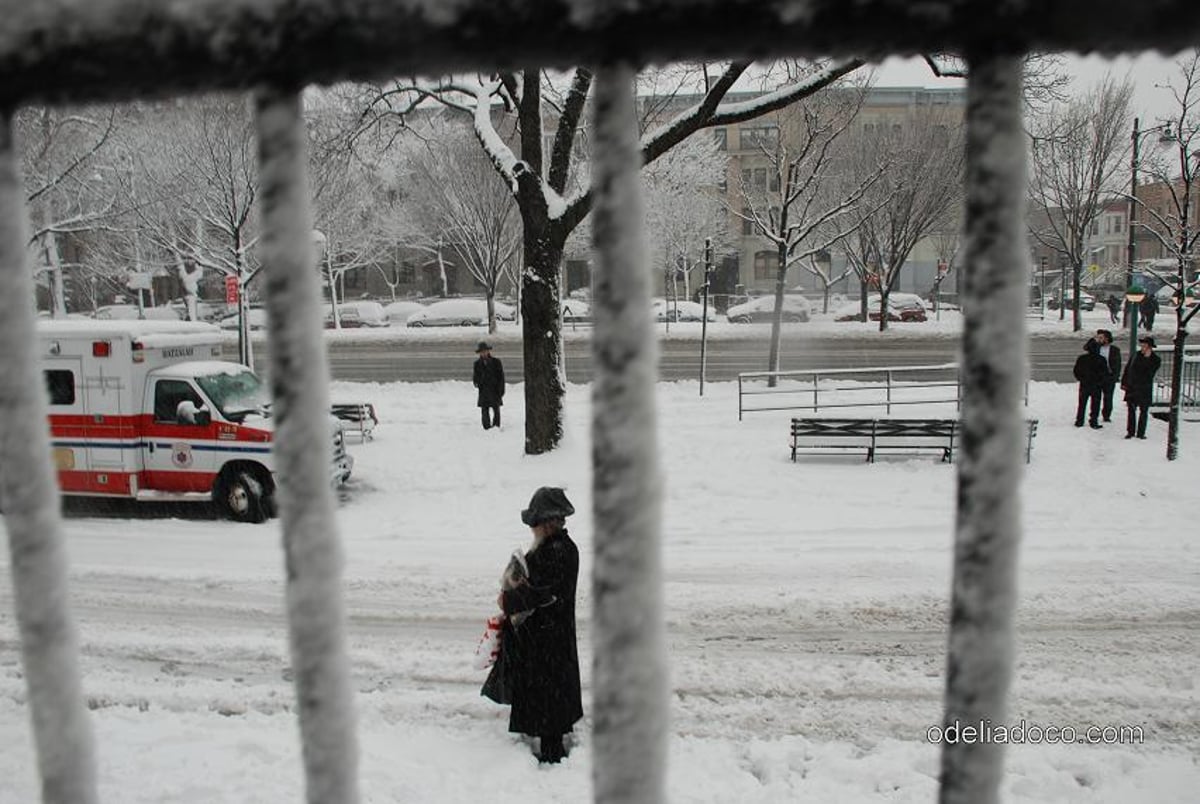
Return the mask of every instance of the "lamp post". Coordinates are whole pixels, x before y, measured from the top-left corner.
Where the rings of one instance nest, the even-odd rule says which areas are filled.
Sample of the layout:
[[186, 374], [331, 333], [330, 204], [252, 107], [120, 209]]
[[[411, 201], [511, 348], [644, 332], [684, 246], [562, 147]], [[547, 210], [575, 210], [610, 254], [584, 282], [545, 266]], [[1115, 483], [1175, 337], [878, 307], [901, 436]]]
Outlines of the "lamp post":
[[[1136, 237], [1136, 230], [1135, 226], [1137, 205], [1136, 194], [1138, 183], [1139, 150], [1141, 137], [1154, 132], [1160, 132], [1160, 142], [1171, 142], [1170, 122], [1157, 125], [1143, 131], [1139, 127], [1139, 118], [1135, 117], [1133, 121], [1131, 159], [1130, 167], [1131, 175], [1131, 183], [1128, 216], [1126, 288], [1134, 287], [1134, 276]], [[1128, 326], [1130, 317], [1133, 313], [1127, 305], [1126, 310], [1126, 323]], [[1132, 350], [1136, 350], [1136, 339], [1131, 344]]]
[[1142, 287], [1131, 284], [1127, 287], [1125, 297], [1129, 314], [1130, 344], [1130, 359], [1136, 352], [1138, 347], [1137, 340], [1139, 305], [1144, 299], [1146, 294]]

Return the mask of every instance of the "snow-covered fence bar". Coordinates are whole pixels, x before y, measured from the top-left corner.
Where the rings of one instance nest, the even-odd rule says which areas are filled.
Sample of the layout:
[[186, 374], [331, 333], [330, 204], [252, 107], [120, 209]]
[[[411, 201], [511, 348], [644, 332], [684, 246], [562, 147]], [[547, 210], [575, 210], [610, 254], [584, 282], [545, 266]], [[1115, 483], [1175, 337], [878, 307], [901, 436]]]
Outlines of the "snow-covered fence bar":
[[[935, 365], [805, 370], [743, 372], [738, 375], [739, 422], [745, 413], [787, 410], [810, 410], [815, 412], [824, 409], [884, 407], [890, 415], [892, 406], [945, 403], [954, 404], [957, 410], [960, 400], [960, 386], [958, 365], [953, 363]], [[748, 401], [756, 397], [768, 397], [763, 403]], [[772, 377], [781, 382], [771, 387], [767, 381]], [[929, 389], [954, 389], [949, 391]]]
[[616, 4], [584, 0], [463, 0], [454, 3], [425, 0], [190, 0], [186, 2], [134, 0], [0, 0], [5, 25], [0, 30], [0, 102], [90, 101], [224, 88], [246, 88], [286, 77], [297, 85], [401, 74], [438, 75], [531, 65], [567, 67], [621, 56], [634, 63], [705, 59], [811, 55], [875, 56], [966, 51], [975, 42], [995, 43], [1014, 52], [1097, 51], [1108, 54], [1143, 49], [1177, 52], [1200, 41], [1200, 4], [1187, 0], [1130, 3], [1125, 0], [1056, 0], [982, 3], [945, 0], [905, 3], [892, 0], [781, 0], [769, 4], [714, 0], [638, 0]]
[[[965, 304], [962, 368], [964, 381], [953, 575], [943, 724], [1004, 723], [1013, 659], [1013, 624], [1016, 602], [1015, 578], [1020, 534], [1019, 485], [1023, 470], [1024, 425], [1020, 393], [1028, 372], [1028, 348], [1024, 314], [1029, 255], [1025, 239], [1026, 143], [1022, 125], [1021, 59], [991, 54], [977, 58], [969, 54], [967, 129]], [[997, 801], [1003, 772], [1003, 745], [960, 742], [943, 745], [940, 798], [941, 804], [986, 804]]]
[[[1186, 414], [1193, 414], [1200, 411], [1200, 344], [1185, 345], [1181, 377], [1180, 410]], [[1162, 362], [1161, 368], [1155, 379], [1152, 406], [1163, 407], [1169, 405], [1171, 384], [1174, 370], [1174, 345], [1167, 345], [1157, 349]]]
[[92, 732], [80, 680], [76, 631], [68, 604], [66, 544], [61, 522], [59, 496], [50, 454], [45, 387], [39, 366], [33, 304], [33, 272], [27, 262], [29, 237], [25, 215], [25, 190], [20, 176], [11, 115], [0, 113], [0, 508], [4, 513], [24, 676], [42, 786], [42, 799], [49, 804], [85, 804], [96, 801], [95, 766]]
[[321, 334], [322, 327], [306, 165], [306, 133], [299, 92], [261, 89], [254, 95], [261, 188], [262, 235], [260, 241], [268, 316], [269, 372], [276, 423], [274, 447], [286, 569], [286, 600], [308, 802], [357, 802], [357, 743], [354, 708], [345, 641], [341, 551], [328, 470], [331, 432], [328, 365]]
[[593, 238], [596, 254], [593, 312], [595, 324], [592, 346], [594, 368], [592, 433], [594, 562], [593, 569], [593, 775], [595, 802], [665, 802], [668, 690], [661, 570], [661, 483], [658, 462], [654, 391], [657, 377], [657, 344], [653, 331], [639, 176], [640, 161], [634, 98], [634, 72], [626, 67], [605, 67], [596, 72], [593, 183], [596, 198]]

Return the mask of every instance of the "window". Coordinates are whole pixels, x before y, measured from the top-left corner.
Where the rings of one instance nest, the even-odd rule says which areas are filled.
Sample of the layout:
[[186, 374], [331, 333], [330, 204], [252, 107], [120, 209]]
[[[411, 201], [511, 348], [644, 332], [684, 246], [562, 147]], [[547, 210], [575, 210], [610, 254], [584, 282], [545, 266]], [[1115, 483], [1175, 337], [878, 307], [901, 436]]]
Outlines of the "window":
[[59, 405], [66, 406], [75, 404], [75, 385], [73, 372], [68, 370], [45, 370], [44, 377], [48, 392], [50, 405], [55, 406]]
[[774, 147], [778, 141], [778, 127], [771, 125], [759, 125], [757, 126], [744, 126], [739, 129], [740, 144], [742, 149], [760, 148], [769, 149]]
[[760, 251], [755, 254], [754, 263], [754, 276], [755, 280], [771, 280], [776, 278], [778, 263], [778, 256], [776, 252], [770, 251]]
[[780, 176], [778, 170], [771, 170], [769, 176], [769, 189], [774, 192], [778, 192], [780, 189]]
[[1115, 233], [1121, 233], [1123, 229], [1123, 219], [1120, 215], [1113, 218], [1113, 229]]
[[727, 130], [723, 128], [713, 129], [714, 140], [719, 151], [726, 151], [728, 146], [728, 137]]
[[197, 392], [186, 380], [161, 380], [156, 383], [154, 402], [154, 416], [156, 422], [171, 423], [178, 423], [177, 414], [178, 405], [184, 401], [191, 401], [198, 409], [203, 403]]
[[743, 217], [742, 224], [742, 232], [743, 236], [748, 236], [756, 233], [756, 227], [751, 217], [752, 213], [749, 208], [743, 208], [742, 213]]
[[1091, 234], [1095, 235], [1099, 234], [1099, 220], [1093, 220], [1091, 227]]
[[754, 187], [755, 191], [760, 192], [765, 192], [767, 187], [767, 168], [755, 168], [753, 171]]

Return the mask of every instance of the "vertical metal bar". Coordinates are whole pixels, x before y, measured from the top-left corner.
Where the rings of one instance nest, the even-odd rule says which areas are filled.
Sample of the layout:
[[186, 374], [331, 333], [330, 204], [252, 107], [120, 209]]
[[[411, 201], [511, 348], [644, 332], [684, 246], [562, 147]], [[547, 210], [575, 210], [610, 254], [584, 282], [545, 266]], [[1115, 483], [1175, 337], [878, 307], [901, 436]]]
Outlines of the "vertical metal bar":
[[42, 800], [48, 804], [86, 804], [97, 801], [93, 737], [80, 681], [76, 627], [68, 607], [66, 546], [61, 523], [59, 498], [50, 451], [45, 388], [37, 360], [38, 343], [35, 331], [33, 273], [27, 262], [28, 233], [25, 215], [25, 191], [19, 172], [10, 111], [0, 113], [0, 468], [0, 502], [8, 536], [15, 611], [21, 643], [22, 660], [42, 788]]
[[891, 412], [892, 390], [892, 371], [886, 371], [885, 374], [886, 398], [886, 411], [890, 416]]
[[812, 374], [813, 380], [813, 410], [815, 413], [818, 409], [819, 401], [819, 374], [815, 372]]
[[743, 421], [743, 379], [741, 374], [739, 372], [738, 379], [738, 415], [739, 421]]
[[[943, 726], [1003, 724], [1012, 667], [1016, 569], [1021, 528], [1019, 486], [1023, 472], [1021, 386], [1027, 375], [1028, 360], [1024, 304], [1028, 254], [1025, 234], [1026, 142], [1022, 127], [1021, 57], [974, 52], [968, 55], [965, 312], [963, 339], [964, 394], [958, 482], [954, 566]], [[940, 800], [943, 804], [988, 804], [998, 800], [1003, 770], [1003, 746], [992, 743], [957, 741], [942, 748]]]
[[712, 239], [706, 237], [704, 249], [704, 284], [702, 290], [703, 299], [702, 306], [702, 325], [700, 359], [699, 395], [703, 397], [706, 374], [706, 356], [707, 316], [713, 254]]
[[661, 578], [661, 480], [658, 462], [654, 393], [657, 373], [657, 344], [653, 331], [639, 176], [640, 154], [634, 96], [635, 70], [625, 65], [599, 67], [595, 76], [595, 156], [591, 178], [596, 192], [593, 232], [596, 263], [593, 413], [594, 630], [593, 691], [594, 740], [593, 781], [596, 802], [664, 802], [667, 756], [668, 684]]
[[342, 589], [342, 558], [330, 482], [331, 436], [328, 364], [321, 333], [320, 292], [306, 174], [306, 133], [299, 92], [264, 87], [255, 94], [263, 230], [260, 242], [268, 317], [269, 357], [276, 426], [275, 452], [287, 575], [286, 596], [308, 801], [352, 804], [358, 800], [355, 713], [345, 646]]

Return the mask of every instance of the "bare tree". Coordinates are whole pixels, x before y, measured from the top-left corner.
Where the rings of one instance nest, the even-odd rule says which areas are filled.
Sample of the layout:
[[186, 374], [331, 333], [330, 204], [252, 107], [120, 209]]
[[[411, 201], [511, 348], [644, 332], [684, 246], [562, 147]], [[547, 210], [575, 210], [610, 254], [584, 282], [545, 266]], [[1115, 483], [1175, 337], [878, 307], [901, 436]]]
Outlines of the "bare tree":
[[1169, 403], [1167, 458], [1175, 461], [1179, 452], [1179, 422], [1184, 362], [1184, 349], [1188, 335], [1187, 325], [1200, 310], [1200, 305], [1187, 306], [1186, 301], [1200, 286], [1196, 262], [1196, 248], [1200, 238], [1200, 227], [1195, 224], [1196, 208], [1200, 203], [1200, 47], [1177, 63], [1178, 74], [1169, 87], [1176, 104], [1169, 122], [1169, 138], [1174, 146], [1169, 157], [1150, 158], [1143, 169], [1154, 181], [1166, 188], [1168, 205], [1165, 210], [1156, 210], [1153, 206], [1138, 202], [1145, 214], [1139, 216], [1138, 229], [1151, 234], [1175, 263], [1175, 271], [1158, 275], [1174, 290], [1173, 298], [1176, 323]]
[[[488, 309], [489, 332], [496, 332], [495, 297], [502, 278], [515, 279], [514, 264], [520, 240], [518, 213], [510, 191], [500, 180], [468, 130], [445, 120], [434, 120], [420, 147], [411, 151], [403, 182], [407, 189], [401, 213], [428, 235], [434, 235], [458, 255], [458, 261], [484, 289]], [[437, 255], [445, 253], [443, 248], [435, 250]]]
[[[543, 74], [539, 70], [508, 71], [467, 81], [443, 80], [431, 84], [408, 80], [377, 88], [363, 117], [371, 122], [403, 122], [422, 102], [433, 101], [472, 120], [477, 138], [492, 164], [516, 198], [522, 222], [522, 251], [525, 263], [521, 288], [526, 404], [525, 452], [535, 455], [555, 449], [563, 434], [562, 409], [566, 378], [561, 374], [561, 321], [559, 313], [559, 269], [567, 239], [588, 214], [593, 202], [593, 190], [580, 182], [576, 168], [584, 113], [592, 87], [592, 71], [581, 67], [573, 73], [561, 101], [544, 90]], [[752, 102], [725, 102], [725, 96], [753, 62], [736, 61], [723, 68], [697, 102], [675, 113], [641, 137], [642, 164], [651, 163], [701, 129], [738, 123], [775, 111], [813, 94], [863, 65], [859, 58], [833, 62]], [[553, 120], [553, 136], [545, 136], [544, 125]], [[513, 149], [501, 133], [510, 134], [517, 144]]]
[[868, 175], [885, 159], [890, 167], [858, 208], [858, 225], [850, 236], [842, 239], [841, 244], [863, 287], [862, 316], [867, 319], [867, 290], [878, 287], [880, 332], [888, 328], [888, 298], [898, 282], [913, 250], [931, 232], [941, 226], [960, 201], [964, 166], [964, 153], [961, 124], [949, 116], [920, 109], [901, 122], [894, 122], [858, 132], [854, 149], [858, 156], [850, 160], [852, 175]]
[[[736, 201], [742, 209], [731, 209], [732, 214], [753, 225], [754, 230], [773, 243], [776, 251], [776, 276], [768, 371], [779, 371], [781, 330], [787, 269], [825, 249], [859, 225], [852, 211], [884, 172], [881, 164], [848, 183], [831, 181], [838, 142], [855, 120], [866, 94], [863, 88], [845, 88], [814, 98], [775, 114], [778, 135], [758, 141], [759, 152], [768, 166], [764, 172], [756, 174], [754, 168], [743, 168]], [[776, 378], [772, 375], [767, 382], [774, 387]]]
[[1058, 254], [1070, 268], [1073, 293], [1073, 329], [1078, 332], [1083, 327], [1079, 305], [1085, 246], [1089, 230], [1101, 211], [1103, 199], [1119, 190], [1125, 141], [1133, 86], [1127, 81], [1119, 82], [1107, 75], [1097, 86], [1065, 105], [1055, 104], [1030, 120], [1031, 152], [1031, 195], [1038, 225], [1031, 226], [1031, 237]]

